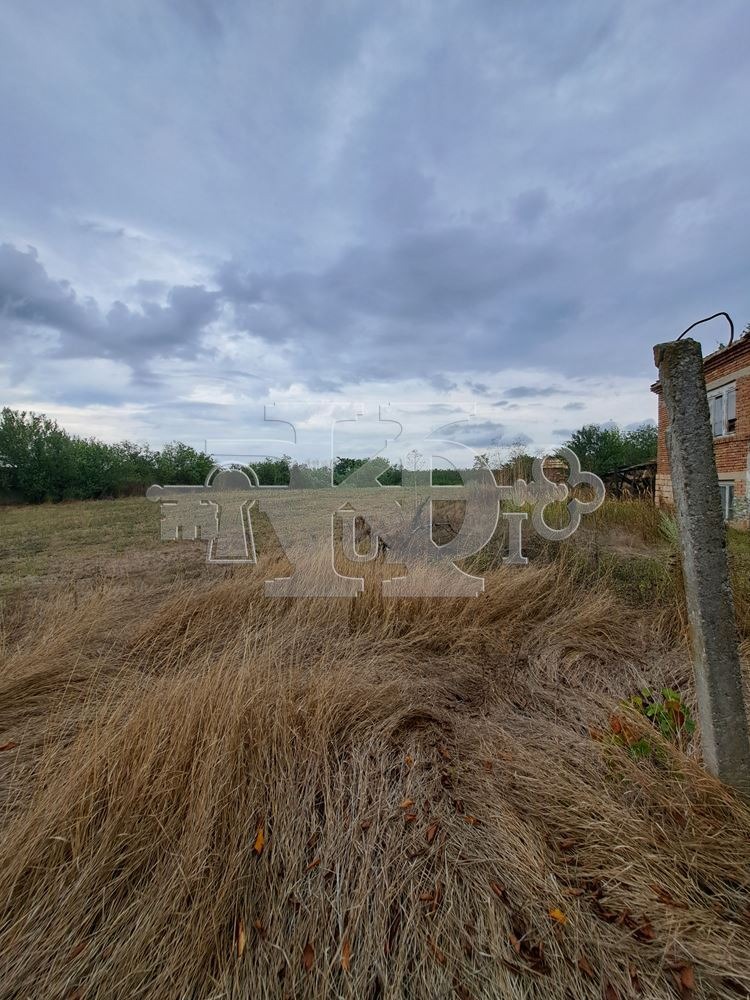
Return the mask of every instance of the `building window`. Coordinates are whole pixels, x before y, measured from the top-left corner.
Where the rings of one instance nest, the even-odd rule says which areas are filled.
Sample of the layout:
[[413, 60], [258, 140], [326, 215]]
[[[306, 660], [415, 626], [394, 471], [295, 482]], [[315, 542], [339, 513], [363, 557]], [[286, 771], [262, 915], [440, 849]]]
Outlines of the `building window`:
[[734, 483], [721, 483], [720, 481], [719, 486], [723, 516], [725, 521], [730, 520], [733, 514], [734, 498]]
[[720, 391], [709, 393], [708, 399], [713, 433], [714, 437], [721, 437], [734, 433], [736, 428], [736, 389], [735, 385], [723, 387]]

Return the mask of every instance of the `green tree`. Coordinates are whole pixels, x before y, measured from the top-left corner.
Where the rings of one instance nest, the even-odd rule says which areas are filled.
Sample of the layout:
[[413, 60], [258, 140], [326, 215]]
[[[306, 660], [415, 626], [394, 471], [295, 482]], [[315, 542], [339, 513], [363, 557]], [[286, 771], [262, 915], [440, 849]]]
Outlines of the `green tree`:
[[38, 502], [46, 499], [59, 500], [64, 498], [66, 482], [70, 481], [73, 458], [70, 437], [51, 419], [41, 414], [13, 410], [5, 407], [0, 418], [0, 471], [3, 487], [7, 490], [19, 492], [24, 498], [33, 502]]
[[656, 425], [649, 423], [644, 424], [626, 433], [624, 440], [625, 448], [625, 466], [656, 460], [657, 448], [658, 431]]
[[109, 445], [92, 438], [88, 439], [70, 435], [53, 420], [42, 414], [13, 410], [7, 407], [0, 414], [0, 490], [18, 494], [28, 502], [34, 502], [111, 497], [142, 492], [153, 483], [196, 485], [203, 482], [213, 463], [211, 457], [179, 442], [168, 444], [161, 452], [153, 451], [146, 445], [126, 441]]
[[603, 475], [616, 469], [654, 460], [656, 456], [657, 444], [657, 430], [654, 425], [645, 423], [625, 433], [615, 424], [600, 425], [588, 424], [576, 431], [564, 445], [576, 453], [584, 469]]
[[163, 483], [189, 485], [199, 485], [203, 483], [214, 464], [211, 457], [181, 442], [176, 441], [168, 444], [157, 454], [155, 463], [158, 483]]

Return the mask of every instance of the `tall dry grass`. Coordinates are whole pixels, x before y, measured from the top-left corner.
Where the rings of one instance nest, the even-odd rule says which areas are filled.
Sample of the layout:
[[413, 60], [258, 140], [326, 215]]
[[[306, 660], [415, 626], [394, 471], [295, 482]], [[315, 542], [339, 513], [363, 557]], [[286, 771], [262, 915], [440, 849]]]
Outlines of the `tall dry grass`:
[[750, 810], [700, 770], [695, 746], [686, 755], [649, 734], [659, 752], [640, 762], [604, 733], [613, 707], [644, 683], [678, 685], [690, 699], [685, 650], [670, 647], [649, 609], [627, 607], [605, 583], [594, 586], [562, 559], [543, 566], [489, 571], [484, 595], [474, 601], [384, 600], [376, 587], [383, 565], [369, 563], [367, 591], [355, 601], [265, 599], [261, 581], [274, 567], [149, 587], [128, 578], [98, 586], [82, 597], [63, 590], [8, 617], [0, 669], [0, 744], [18, 744], [0, 753], [3, 814], [0, 841], [0, 998], [20, 998], [354, 998], [648, 998], [749, 996], [750, 987]]

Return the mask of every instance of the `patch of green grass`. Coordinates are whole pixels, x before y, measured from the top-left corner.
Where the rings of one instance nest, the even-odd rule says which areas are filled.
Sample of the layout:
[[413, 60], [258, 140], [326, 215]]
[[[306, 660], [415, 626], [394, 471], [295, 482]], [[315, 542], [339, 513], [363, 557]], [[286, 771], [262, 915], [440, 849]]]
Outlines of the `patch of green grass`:
[[12, 591], [31, 579], [57, 575], [64, 566], [67, 571], [89, 558], [114, 556], [136, 547], [142, 550], [154, 548], [159, 545], [159, 513], [157, 507], [142, 497], [112, 500], [80, 501], [57, 504], [25, 505], [0, 507], [0, 594]]
[[601, 507], [585, 519], [594, 528], [607, 528], [618, 527], [637, 537], [646, 543], [656, 545], [663, 541], [663, 512], [649, 499], [633, 499], [633, 500], [606, 498]]
[[622, 557], [612, 552], [605, 552], [600, 557], [600, 573], [609, 579], [616, 592], [631, 604], [638, 606], [647, 606], [673, 604], [678, 596], [678, 589], [675, 584], [675, 576], [671, 567], [662, 559], [638, 556]]

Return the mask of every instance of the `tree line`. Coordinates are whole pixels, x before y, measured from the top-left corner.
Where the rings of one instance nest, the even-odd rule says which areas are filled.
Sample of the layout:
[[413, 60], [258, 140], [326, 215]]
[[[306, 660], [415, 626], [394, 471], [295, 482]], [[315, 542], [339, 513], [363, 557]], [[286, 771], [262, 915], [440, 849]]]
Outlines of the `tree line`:
[[657, 429], [655, 425], [646, 423], [626, 431], [611, 423], [603, 425], [588, 424], [573, 433], [565, 445], [576, 453], [581, 462], [582, 468], [602, 476], [621, 468], [625, 468], [656, 460], [657, 452]]
[[[152, 484], [202, 485], [215, 463], [211, 455], [176, 440], [157, 451], [146, 445], [125, 440], [112, 445], [70, 434], [47, 415], [4, 408], [0, 416], [0, 493], [27, 502], [97, 499], [142, 494]], [[578, 454], [584, 468], [602, 475], [617, 468], [650, 460], [656, 457], [656, 428], [649, 425], [625, 432], [614, 425], [587, 425], [573, 434], [565, 444]], [[264, 458], [251, 464], [261, 486], [281, 486], [289, 483], [294, 462], [286, 455], [279, 458]], [[361, 468], [369, 459], [338, 456], [333, 465], [333, 482], [338, 485]], [[401, 485], [404, 470], [381, 460], [383, 467], [377, 477], [382, 485]], [[434, 469], [432, 479], [435, 485], [458, 485], [462, 482], [459, 471], [452, 469]], [[331, 479], [330, 466], [305, 467], [307, 482], [327, 485]], [[529, 478], [532, 455], [516, 455], [506, 471]], [[499, 466], [496, 475], [505, 471]]]
[[30, 503], [76, 499], [96, 499], [141, 494], [153, 483], [201, 484], [214, 464], [210, 456], [180, 442], [172, 442], [160, 450], [152, 450], [148, 445], [127, 441], [109, 445], [94, 438], [73, 436], [46, 415], [15, 410], [5, 407], [0, 416], [0, 492]]

